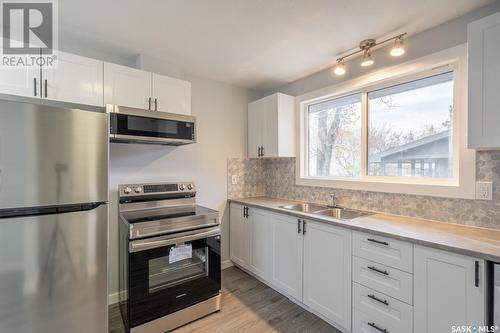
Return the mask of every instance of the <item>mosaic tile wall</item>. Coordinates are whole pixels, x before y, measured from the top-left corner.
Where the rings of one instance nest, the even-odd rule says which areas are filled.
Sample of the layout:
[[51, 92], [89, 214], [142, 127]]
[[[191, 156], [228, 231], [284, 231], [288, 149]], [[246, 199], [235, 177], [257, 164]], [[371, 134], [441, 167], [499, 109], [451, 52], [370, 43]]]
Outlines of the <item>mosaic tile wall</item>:
[[[337, 197], [337, 204], [347, 207], [436, 220], [453, 223], [500, 229], [500, 152], [478, 152], [476, 165], [477, 171], [477, 180], [493, 181], [493, 201], [454, 199], [435, 197], [348, 190], [295, 185], [295, 158], [253, 159], [228, 159], [228, 197], [233, 198], [265, 195], [271, 197], [322, 203], [330, 203], [330, 193], [334, 192]], [[238, 177], [238, 185], [232, 185], [230, 177], [235, 173]]]

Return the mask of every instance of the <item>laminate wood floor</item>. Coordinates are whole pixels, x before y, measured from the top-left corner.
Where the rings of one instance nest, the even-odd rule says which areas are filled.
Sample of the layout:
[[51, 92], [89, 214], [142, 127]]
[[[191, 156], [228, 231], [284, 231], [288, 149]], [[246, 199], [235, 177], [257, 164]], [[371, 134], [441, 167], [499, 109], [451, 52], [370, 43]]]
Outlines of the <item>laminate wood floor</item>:
[[[209, 315], [175, 330], [174, 333], [211, 332], [226, 333], [241, 332], [288, 332], [341, 333], [318, 317], [306, 311], [280, 294], [236, 267], [231, 267], [222, 271], [222, 308], [220, 312]], [[123, 333], [124, 331], [118, 307], [114, 305], [109, 308], [109, 333]]]

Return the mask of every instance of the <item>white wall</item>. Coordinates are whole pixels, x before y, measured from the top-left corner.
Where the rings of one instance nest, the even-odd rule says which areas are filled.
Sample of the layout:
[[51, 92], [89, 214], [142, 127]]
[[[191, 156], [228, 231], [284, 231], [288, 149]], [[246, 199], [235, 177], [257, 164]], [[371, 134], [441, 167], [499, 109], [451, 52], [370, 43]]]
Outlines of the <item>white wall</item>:
[[127, 183], [163, 181], [195, 181], [198, 191], [197, 200], [199, 204], [220, 211], [223, 232], [222, 239], [222, 256], [224, 261], [229, 258], [228, 241], [228, 210], [226, 206], [227, 192], [227, 157], [242, 157], [246, 155], [246, 134], [247, 90], [192, 76], [183, 75], [182, 78], [192, 83], [192, 114], [198, 118], [198, 144], [177, 147], [131, 144], [110, 144], [110, 176], [109, 180], [110, 192], [109, 249], [109, 294], [117, 293], [118, 287], [118, 255], [117, 184]]

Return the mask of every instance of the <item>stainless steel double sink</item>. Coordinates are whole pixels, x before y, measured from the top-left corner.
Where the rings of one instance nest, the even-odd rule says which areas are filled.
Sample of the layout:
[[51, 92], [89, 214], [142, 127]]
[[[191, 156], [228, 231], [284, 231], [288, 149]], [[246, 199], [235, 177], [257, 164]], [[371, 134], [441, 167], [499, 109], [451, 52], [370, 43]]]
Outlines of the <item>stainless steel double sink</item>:
[[331, 207], [314, 204], [304, 203], [280, 206], [281, 208], [293, 211], [307, 213], [340, 219], [345, 220], [350, 220], [358, 217], [365, 216], [373, 214], [369, 212], [356, 210], [342, 207]]

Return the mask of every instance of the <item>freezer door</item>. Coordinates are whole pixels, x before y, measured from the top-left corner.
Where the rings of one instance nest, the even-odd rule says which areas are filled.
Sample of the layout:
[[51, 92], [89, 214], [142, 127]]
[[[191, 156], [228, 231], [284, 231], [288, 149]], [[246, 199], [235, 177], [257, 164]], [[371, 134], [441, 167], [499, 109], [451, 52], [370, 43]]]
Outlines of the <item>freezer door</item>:
[[103, 113], [56, 107], [48, 105], [40, 105], [17, 101], [0, 100], [0, 209], [94, 202], [107, 202], [108, 140], [107, 114]]
[[62, 214], [0, 219], [0, 332], [46, 333], [63, 332], [83, 332], [107, 333], [107, 205], [102, 205], [92, 210]]

